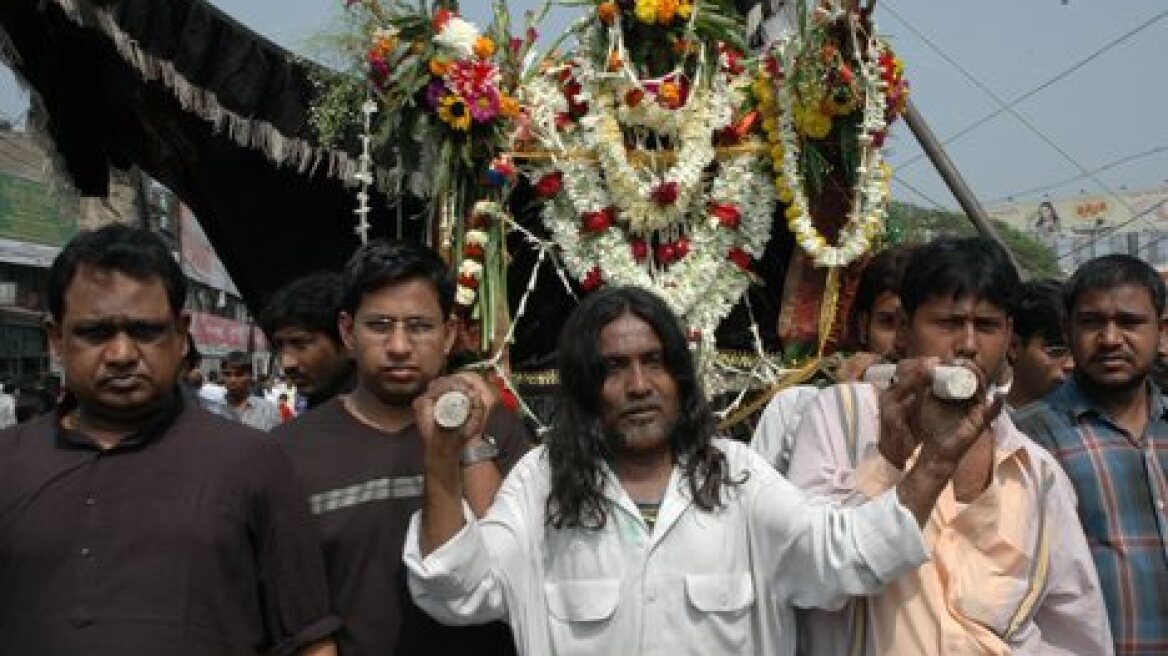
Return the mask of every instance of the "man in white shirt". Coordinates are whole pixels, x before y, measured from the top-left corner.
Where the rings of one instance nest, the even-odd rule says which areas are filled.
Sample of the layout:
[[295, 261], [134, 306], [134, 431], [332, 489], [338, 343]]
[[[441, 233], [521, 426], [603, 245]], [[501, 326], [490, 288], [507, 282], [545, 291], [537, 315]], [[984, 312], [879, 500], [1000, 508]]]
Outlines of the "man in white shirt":
[[[588, 296], [563, 326], [559, 348], [561, 405], [558, 421], [544, 445], [530, 452], [509, 474], [488, 513], [479, 521], [463, 502], [458, 462], [463, 443], [479, 429], [475, 417], [460, 429], [440, 430], [433, 418], [438, 389], [415, 401], [426, 464], [424, 503], [411, 522], [404, 556], [415, 602], [442, 622], [460, 624], [507, 619], [521, 654], [746, 654], [789, 655], [795, 647], [794, 606], [834, 606], [846, 595], [870, 593], [925, 560], [920, 527], [972, 439], [991, 421], [994, 410], [982, 395], [961, 409], [962, 423], [943, 411], [929, 418], [945, 425], [896, 488], [855, 509], [811, 503], [746, 445], [714, 437], [715, 420], [703, 396], [683, 329], [663, 301], [643, 289], [615, 286]], [[924, 371], [905, 371], [907, 378], [924, 376]]]
[[267, 431], [279, 425], [281, 421], [276, 405], [264, 398], [253, 393], [253, 370], [250, 358], [245, 352], [233, 351], [227, 355], [222, 366], [222, 372], [226, 388], [224, 400], [232, 418], [244, 424], [260, 430]]
[[16, 412], [16, 400], [14, 395], [6, 392], [4, 383], [0, 383], [0, 429], [15, 425], [17, 423]]

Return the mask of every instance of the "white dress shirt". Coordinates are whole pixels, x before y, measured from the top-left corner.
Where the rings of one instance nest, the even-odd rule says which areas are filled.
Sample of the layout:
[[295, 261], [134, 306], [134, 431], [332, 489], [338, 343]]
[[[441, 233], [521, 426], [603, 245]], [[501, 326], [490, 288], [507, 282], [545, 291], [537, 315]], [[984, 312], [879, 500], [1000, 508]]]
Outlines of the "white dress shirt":
[[630, 654], [693, 655], [793, 654], [795, 639], [793, 605], [837, 607], [847, 595], [869, 593], [925, 560], [924, 543], [915, 519], [890, 491], [864, 506], [845, 510], [809, 501], [746, 445], [719, 439], [714, 443], [727, 455], [729, 479], [741, 483], [723, 490], [723, 507], [710, 512], [695, 506], [680, 469], [675, 467], [652, 532], [611, 470], [605, 470], [606, 524], [600, 529], [555, 529], [545, 523], [551, 473], [545, 446], [533, 450], [510, 472], [487, 515], [477, 522], [464, 503], [467, 524], [457, 535], [423, 559], [419, 548], [420, 513], [413, 517], [404, 548], [411, 592], [417, 604], [442, 622], [461, 625], [505, 618], [511, 625], [521, 655], [546, 656]]

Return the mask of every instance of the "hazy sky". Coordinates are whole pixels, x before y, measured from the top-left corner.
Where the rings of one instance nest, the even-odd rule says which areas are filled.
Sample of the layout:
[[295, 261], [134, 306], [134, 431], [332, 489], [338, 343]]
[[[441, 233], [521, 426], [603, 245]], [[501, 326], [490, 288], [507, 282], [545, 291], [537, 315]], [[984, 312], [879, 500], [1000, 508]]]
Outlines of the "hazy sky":
[[[948, 152], [983, 203], [1052, 198], [1163, 186], [1168, 182], [1168, 90], [1162, 69], [1168, 58], [1168, 4], [1161, 0], [890, 0], [876, 3], [879, 31], [890, 37], [906, 64], [915, 104], [941, 140], [948, 140], [981, 120], [985, 122], [947, 144]], [[342, 0], [211, 0], [233, 16], [288, 47], [299, 51], [338, 14]], [[902, 123], [894, 131], [889, 157], [896, 171], [895, 198], [920, 205], [955, 207], [955, 202]], [[9, 75], [0, 76], [0, 114], [18, 115], [26, 102]], [[488, 0], [463, 0], [465, 14], [485, 23]], [[562, 10], [544, 32], [558, 29], [572, 10]], [[511, 0], [513, 12], [535, 6], [538, 0]]]

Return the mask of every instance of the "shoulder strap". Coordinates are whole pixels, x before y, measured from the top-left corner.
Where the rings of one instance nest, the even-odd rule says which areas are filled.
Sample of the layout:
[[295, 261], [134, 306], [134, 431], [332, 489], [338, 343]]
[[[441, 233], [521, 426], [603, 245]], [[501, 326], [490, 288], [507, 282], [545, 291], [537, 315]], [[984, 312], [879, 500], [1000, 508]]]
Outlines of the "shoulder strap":
[[1004, 639], [1008, 642], [1030, 621], [1037, 609], [1046, 587], [1049, 576], [1050, 558], [1050, 527], [1048, 517], [1049, 498], [1056, 478], [1048, 462], [1044, 460], [1040, 463], [1041, 475], [1038, 498], [1039, 524], [1035, 544], [1035, 557], [1032, 562], [1027, 591], [1011, 618]]

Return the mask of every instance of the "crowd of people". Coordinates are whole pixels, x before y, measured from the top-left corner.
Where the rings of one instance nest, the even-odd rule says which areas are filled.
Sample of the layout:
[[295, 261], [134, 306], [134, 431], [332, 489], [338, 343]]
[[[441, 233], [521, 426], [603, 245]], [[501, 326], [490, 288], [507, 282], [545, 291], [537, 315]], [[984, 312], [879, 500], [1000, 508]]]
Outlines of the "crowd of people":
[[[946, 239], [879, 252], [863, 270], [835, 380], [779, 390], [764, 411], [749, 444], [720, 436], [683, 327], [662, 299], [643, 289], [615, 286], [588, 294], [566, 320], [558, 345], [559, 402], [551, 430], [538, 441], [481, 375], [447, 367], [460, 335], [451, 273], [436, 252], [414, 243], [374, 241], [358, 249], [341, 272], [307, 275], [275, 293], [259, 317], [278, 359], [282, 385], [257, 382], [248, 353], [229, 354], [213, 380], [204, 380], [184, 309], [187, 282], [165, 245], [148, 231], [117, 225], [78, 234], [57, 256], [48, 275], [49, 339], [63, 371], [65, 392], [50, 410], [0, 431], [0, 654], [88, 655], [641, 654], [885, 655], [916, 654], [1168, 654], [1168, 409], [1153, 376], [1164, 351], [1165, 284], [1149, 264], [1116, 254], [1086, 262], [1065, 282], [1020, 280], [1003, 248], [986, 238]], [[974, 393], [951, 399], [935, 385], [943, 367], [961, 367], [977, 381]], [[467, 418], [458, 426], [436, 417], [438, 398], [452, 391], [469, 400]], [[869, 376], [877, 363], [895, 366], [889, 380]]]

